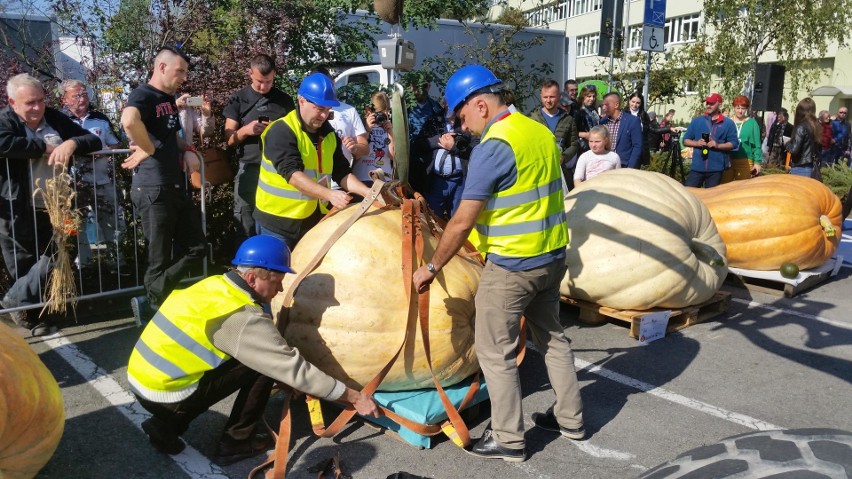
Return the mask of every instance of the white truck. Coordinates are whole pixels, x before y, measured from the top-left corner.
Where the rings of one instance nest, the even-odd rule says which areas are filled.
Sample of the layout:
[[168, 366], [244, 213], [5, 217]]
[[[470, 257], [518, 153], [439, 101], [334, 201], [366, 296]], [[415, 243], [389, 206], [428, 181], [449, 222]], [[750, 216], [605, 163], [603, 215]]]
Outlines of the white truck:
[[[467, 28], [457, 20], [439, 19], [433, 29], [417, 28], [401, 31], [402, 38], [413, 43], [416, 53], [415, 68], [421, 68], [425, 59], [437, 56], [451, 55], [460, 62], [465, 60], [465, 51], [471, 48], [484, 48], [491, 37], [489, 30], [509, 29], [510, 27], [496, 24], [468, 23]], [[515, 34], [514, 40], [527, 41], [539, 36], [544, 40], [524, 52], [522, 68], [530, 69], [545, 62], [550, 63], [553, 71], [552, 77], [561, 83], [570, 78], [567, 67], [569, 63], [566, 46], [567, 40], [562, 31], [545, 29], [527, 28]], [[359, 59], [356, 66], [340, 71], [335, 77], [335, 84], [338, 88], [351, 83], [375, 83], [386, 85], [392, 83], [390, 71], [381, 67], [378, 52], [373, 52], [372, 57]], [[390, 37], [391, 25], [381, 21], [380, 27], [383, 31], [375, 36], [376, 41]], [[351, 19], [373, 18], [365, 11], [359, 11], [347, 17]], [[535, 105], [523, 105], [525, 112]], [[432, 91], [434, 96], [438, 91]]]

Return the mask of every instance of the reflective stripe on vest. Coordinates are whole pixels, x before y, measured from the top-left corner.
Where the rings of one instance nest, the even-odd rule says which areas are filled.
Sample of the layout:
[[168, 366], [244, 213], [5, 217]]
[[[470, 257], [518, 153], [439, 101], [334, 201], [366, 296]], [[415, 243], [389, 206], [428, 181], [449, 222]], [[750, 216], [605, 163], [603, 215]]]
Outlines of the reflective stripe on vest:
[[[322, 213], [326, 213], [327, 209], [321, 201], [302, 193], [277, 172], [274, 165], [267, 156], [265, 146], [261, 152], [261, 165], [255, 201], [257, 210], [277, 217], [293, 219], [306, 219], [319, 207]], [[265, 145], [265, 137], [273, 125], [279, 122], [285, 123], [295, 134], [300, 156], [304, 165], [303, 173], [316, 182], [321, 175], [330, 174], [333, 168], [333, 158], [337, 145], [336, 135], [332, 133], [322, 138], [320, 149], [322, 153], [321, 158], [314, 143], [303, 129], [296, 109], [287, 115], [271, 123], [261, 135], [261, 144]]]
[[478, 218], [470, 238], [480, 251], [508, 257], [532, 257], [554, 250], [568, 243], [567, 226], [563, 195], [560, 163], [561, 153], [552, 138], [552, 133], [543, 125], [520, 114], [512, 114], [492, 124], [482, 139], [482, 143], [494, 139], [505, 141], [514, 153], [517, 171], [517, 178], [515, 184], [489, 198]]
[[230, 282], [223, 276], [212, 276], [186, 289], [173, 292], [159, 309], [138, 340], [130, 357], [128, 372], [131, 382], [151, 391], [165, 393], [180, 391], [196, 384], [205, 372], [214, 369], [231, 357], [216, 348], [207, 334], [208, 323], [218, 320], [254, 303], [249, 294]]

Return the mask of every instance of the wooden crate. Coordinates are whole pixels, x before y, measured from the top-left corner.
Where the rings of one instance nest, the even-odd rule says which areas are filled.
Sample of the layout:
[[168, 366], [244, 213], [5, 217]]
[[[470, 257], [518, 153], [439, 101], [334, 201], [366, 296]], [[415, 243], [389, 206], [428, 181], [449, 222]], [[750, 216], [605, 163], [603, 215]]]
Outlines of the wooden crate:
[[[578, 307], [580, 311], [579, 320], [584, 323], [591, 325], [599, 325], [609, 322], [629, 325], [629, 335], [634, 338], [638, 338], [641, 318], [644, 314], [667, 310], [663, 308], [655, 308], [648, 310], [620, 310], [562, 296], [561, 300], [567, 304]], [[671, 309], [667, 330], [667, 334], [712, 319], [728, 310], [730, 303], [731, 293], [723, 291], [717, 291], [712, 298], [698, 305], [683, 308]]]

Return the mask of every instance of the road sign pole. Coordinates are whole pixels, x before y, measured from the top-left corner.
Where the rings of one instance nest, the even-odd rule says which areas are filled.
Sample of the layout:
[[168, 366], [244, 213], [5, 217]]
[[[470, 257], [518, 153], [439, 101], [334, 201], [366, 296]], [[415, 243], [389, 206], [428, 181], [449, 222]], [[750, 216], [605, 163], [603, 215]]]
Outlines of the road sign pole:
[[643, 88], [643, 96], [645, 103], [645, 109], [647, 113], [648, 107], [648, 101], [650, 76], [651, 60], [651, 52], [648, 50], [647, 54], [644, 83]]

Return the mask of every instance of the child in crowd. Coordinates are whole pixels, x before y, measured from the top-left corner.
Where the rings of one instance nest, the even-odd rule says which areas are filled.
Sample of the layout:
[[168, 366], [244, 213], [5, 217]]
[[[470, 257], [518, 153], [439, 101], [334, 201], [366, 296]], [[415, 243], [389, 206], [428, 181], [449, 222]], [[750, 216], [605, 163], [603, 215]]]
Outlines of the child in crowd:
[[578, 186], [583, 182], [605, 171], [620, 168], [620, 159], [617, 153], [610, 151], [610, 141], [609, 132], [607, 128], [603, 126], [594, 126], [589, 132], [588, 142], [590, 149], [581, 155], [577, 162], [574, 175], [574, 185]]

